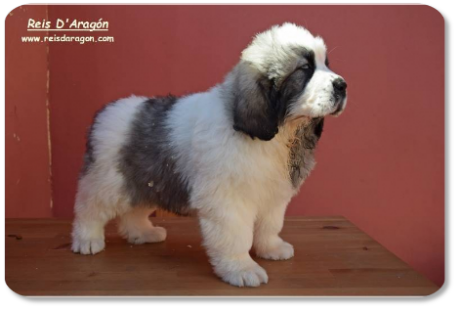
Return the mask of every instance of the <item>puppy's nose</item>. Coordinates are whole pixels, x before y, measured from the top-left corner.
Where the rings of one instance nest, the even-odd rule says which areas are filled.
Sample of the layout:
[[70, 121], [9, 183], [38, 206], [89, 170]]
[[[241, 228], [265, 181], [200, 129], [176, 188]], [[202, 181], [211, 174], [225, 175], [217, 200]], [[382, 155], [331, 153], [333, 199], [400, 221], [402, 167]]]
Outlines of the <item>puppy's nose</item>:
[[332, 82], [334, 90], [335, 91], [339, 93], [345, 93], [347, 86], [347, 84], [344, 79], [340, 78], [337, 78]]

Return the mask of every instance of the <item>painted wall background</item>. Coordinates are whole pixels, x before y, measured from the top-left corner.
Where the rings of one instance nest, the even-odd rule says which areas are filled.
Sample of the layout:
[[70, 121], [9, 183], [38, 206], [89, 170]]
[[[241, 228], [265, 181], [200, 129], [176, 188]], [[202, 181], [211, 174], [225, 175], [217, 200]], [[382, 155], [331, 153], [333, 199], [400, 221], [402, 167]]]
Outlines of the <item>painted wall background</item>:
[[21, 36], [28, 36], [26, 28], [28, 19], [31, 15], [40, 20], [46, 18], [47, 12], [47, 6], [22, 6], [10, 12], [6, 19], [5, 56], [5, 179], [5, 215], [10, 218], [21, 217], [29, 218], [40, 217], [52, 217], [52, 211], [50, 171], [50, 156], [48, 146], [47, 106], [48, 92], [47, 78], [48, 64], [47, 44], [22, 43]]
[[[440, 285], [444, 278], [444, 20], [438, 12], [426, 6], [164, 6], [48, 6], [48, 18], [53, 21], [57, 18], [88, 20], [104, 19], [110, 22], [110, 32], [88, 34], [114, 36], [114, 43], [49, 43], [49, 65], [50, 139], [51, 143], [53, 216], [67, 218], [72, 217], [72, 207], [85, 144], [84, 137], [95, 111], [112, 100], [132, 94], [152, 96], [169, 94], [182, 95], [205, 90], [219, 82], [238, 60], [240, 53], [255, 34], [273, 25], [289, 21], [305, 26], [314, 34], [320, 34], [327, 42], [332, 69], [345, 77], [348, 83], [350, 98], [347, 109], [341, 117], [326, 119], [325, 130], [317, 151], [318, 166], [289, 206], [288, 215], [343, 215], [416, 269]], [[7, 87], [21, 95], [20, 101], [7, 96], [7, 119], [13, 119], [11, 112], [13, 103], [21, 103], [25, 109], [37, 104], [41, 109], [33, 117], [40, 131], [31, 130], [30, 142], [40, 146], [19, 150], [7, 130], [7, 162], [11, 173], [7, 173], [7, 217], [48, 217], [51, 211], [45, 200], [37, 206], [17, 200], [18, 195], [34, 202], [39, 192], [23, 186], [13, 186], [15, 173], [20, 168], [44, 180], [49, 179], [46, 137], [45, 88], [30, 89], [29, 85], [42, 85], [47, 76], [30, 82], [31, 66], [39, 67], [38, 72], [46, 72], [46, 57], [27, 59], [30, 66], [20, 66], [24, 59], [13, 58], [8, 49], [29, 54], [32, 47], [17, 43], [18, 29], [24, 30], [26, 25], [10, 16], [7, 20], [7, 70]], [[13, 155], [23, 153], [39, 149], [43, 158], [26, 169], [29, 159]], [[26, 77], [20, 78], [8, 67], [17, 69]], [[26, 84], [29, 92], [20, 93]], [[43, 12], [36, 11], [37, 20]], [[35, 129], [34, 125], [25, 125], [29, 129]], [[32, 135], [40, 134], [41, 140]]]

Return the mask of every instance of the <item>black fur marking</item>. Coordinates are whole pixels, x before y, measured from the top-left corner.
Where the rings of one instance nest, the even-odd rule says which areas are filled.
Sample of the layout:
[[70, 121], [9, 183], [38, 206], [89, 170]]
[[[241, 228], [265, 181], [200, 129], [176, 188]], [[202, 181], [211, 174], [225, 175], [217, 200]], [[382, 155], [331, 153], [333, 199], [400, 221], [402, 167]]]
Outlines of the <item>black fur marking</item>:
[[311, 161], [308, 157], [308, 152], [312, 152], [315, 148], [321, 136], [324, 124], [324, 118], [316, 118], [311, 120], [311, 122], [306, 125], [302, 125], [297, 128], [295, 135], [291, 142], [289, 163], [288, 164], [289, 174], [292, 185], [296, 190], [309, 174], [311, 169], [308, 165]]
[[119, 163], [119, 169], [125, 180], [125, 189], [133, 206], [155, 206], [180, 215], [188, 214], [189, 195], [187, 183], [176, 169], [175, 153], [172, 149], [165, 123], [169, 112], [177, 100], [174, 96], [150, 99], [143, 103], [133, 123], [126, 145], [122, 148]]
[[233, 120], [234, 124], [233, 128], [248, 135], [253, 139], [258, 138], [265, 141], [271, 140], [278, 132], [278, 114], [276, 104], [276, 98], [273, 90], [273, 82], [264, 77], [258, 76], [258, 74], [248, 63], [243, 63], [237, 68], [238, 72], [233, 91]]

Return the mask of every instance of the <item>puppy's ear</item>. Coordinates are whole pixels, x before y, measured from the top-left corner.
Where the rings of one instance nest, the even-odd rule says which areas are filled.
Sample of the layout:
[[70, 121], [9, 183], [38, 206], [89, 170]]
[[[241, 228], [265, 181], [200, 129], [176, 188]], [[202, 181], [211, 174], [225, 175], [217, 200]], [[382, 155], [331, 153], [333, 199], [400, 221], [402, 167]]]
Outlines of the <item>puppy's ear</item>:
[[253, 138], [258, 138], [265, 141], [271, 140], [278, 132], [278, 125], [277, 100], [272, 81], [262, 75], [248, 63], [244, 62], [239, 64], [237, 68], [233, 93], [234, 97], [233, 115], [234, 119], [234, 130], [243, 132]]

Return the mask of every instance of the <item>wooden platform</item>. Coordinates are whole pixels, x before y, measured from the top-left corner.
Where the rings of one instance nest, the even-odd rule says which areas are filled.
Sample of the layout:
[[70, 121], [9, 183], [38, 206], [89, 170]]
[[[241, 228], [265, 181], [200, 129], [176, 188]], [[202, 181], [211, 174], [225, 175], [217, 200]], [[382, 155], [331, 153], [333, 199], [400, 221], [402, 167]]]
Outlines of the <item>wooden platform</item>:
[[200, 242], [198, 223], [195, 218], [152, 218], [153, 224], [164, 226], [168, 231], [168, 238], [164, 243], [143, 245], [131, 245], [117, 235], [115, 225], [111, 224], [107, 227], [106, 250], [94, 256], [73, 254], [70, 250], [70, 240], [71, 222], [59, 220], [6, 220], [6, 282], [11, 289], [20, 295], [61, 295], [72, 296], [93, 295], [194, 296], [287, 296], [400, 295], [423, 296], [435, 292], [438, 288], [342, 217], [304, 218], [287, 218], [282, 236], [295, 246], [295, 257], [286, 261], [255, 260], [266, 269], [269, 276], [269, 283], [258, 288], [237, 288], [222, 282], [214, 275]]

